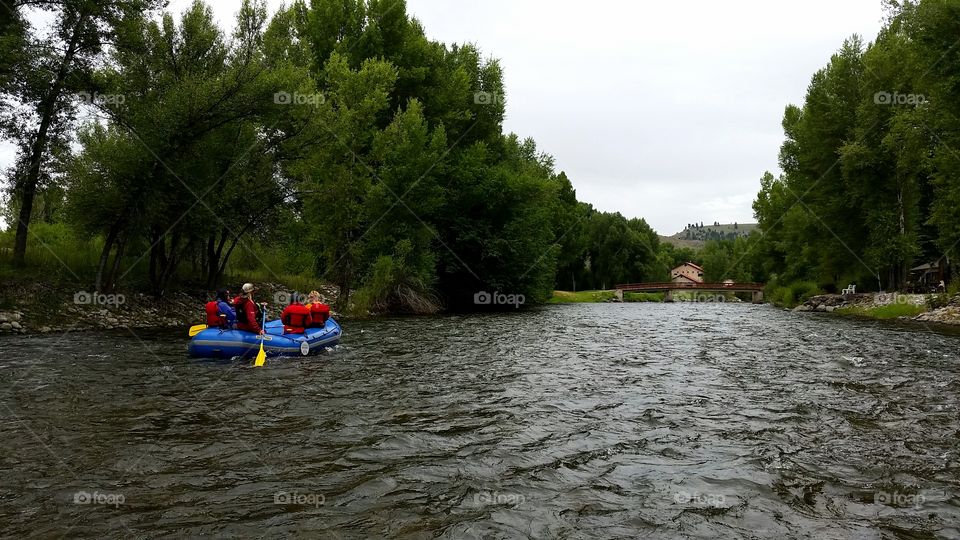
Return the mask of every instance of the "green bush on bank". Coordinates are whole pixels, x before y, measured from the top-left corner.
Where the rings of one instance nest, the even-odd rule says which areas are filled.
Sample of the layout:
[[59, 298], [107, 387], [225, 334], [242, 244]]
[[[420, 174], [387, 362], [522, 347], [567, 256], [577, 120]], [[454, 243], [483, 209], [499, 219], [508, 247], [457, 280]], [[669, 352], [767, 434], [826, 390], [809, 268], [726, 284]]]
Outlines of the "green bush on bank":
[[[0, 232], [0, 279], [22, 279], [61, 283], [75, 283], [81, 287], [90, 287], [93, 283], [103, 247], [103, 237], [98, 235], [91, 236], [82, 234], [66, 223], [51, 224], [40, 222], [32, 225], [30, 230], [31, 240], [28, 244], [24, 267], [14, 268], [12, 262], [13, 227]], [[293, 290], [304, 292], [317, 289], [327, 281], [313, 277], [305, 266], [303, 253], [285, 253], [278, 249], [253, 242], [236, 248], [237, 257], [228, 264], [225, 274], [220, 281], [220, 285], [234, 288], [245, 282], [268, 282], [281, 284]], [[144, 253], [150, 247], [137, 244], [130, 247], [125, 253], [122, 266], [127, 274], [123, 284], [137, 286], [146, 282], [147, 262]], [[183, 265], [180, 274], [191, 275], [190, 263]], [[259, 261], [270, 261], [268, 269]]]
[[942, 308], [947, 306], [950, 302], [951, 296], [948, 294], [935, 294], [927, 296], [926, 300], [926, 305], [930, 310], [934, 310]]
[[14, 269], [12, 265], [12, 248], [14, 243], [15, 229], [11, 226], [5, 231], [0, 231], [0, 277], [42, 277], [47, 280], [93, 280], [103, 244], [102, 238], [98, 236], [91, 237], [79, 234], [67, 224], [38, 222], [32, 225], [23, 267]]
[[772, 303], [777, 306], [791, 308], [797, 306], [813, 296], [824, 293], [817, 284], [811, 281], [800, 281], [794, 282], [784, 285], [779, 284], [777, 281], [772, 281], [765, 292], [765, 297]]

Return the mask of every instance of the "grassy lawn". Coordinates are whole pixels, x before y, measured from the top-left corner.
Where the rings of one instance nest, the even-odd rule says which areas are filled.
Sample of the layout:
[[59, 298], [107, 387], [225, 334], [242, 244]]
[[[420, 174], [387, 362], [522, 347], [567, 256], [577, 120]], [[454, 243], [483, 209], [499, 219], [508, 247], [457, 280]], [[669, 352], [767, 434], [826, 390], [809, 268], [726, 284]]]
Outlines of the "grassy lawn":
[[613, 299], [615, 295], [613, 290], [607, 290], [603, 291], [581, 291], [577, 292], [559, 291], [554, 291], [553, 295], [548, 302], [553, 304], [564, 303], [595, 303], [604, 302]]
[[894, 319], [902, 316], [911, 317], [915, 316], [927, 311], [926, 306], [909, 304], [888, 304], [890, 305], [868, 307], [860, 306], [850, 306], [842, 308], [836, 310], [836, 312], [846, 315], [851, 315], [876, 319]]
[[664, 298], [664, 293], [654, 293], [632, 292], [624, 293], [624, 302], [663, 302]]
[[[614, 290], [602, 290], [600, 291], [581, 291], [577, 292], [561, 291], [554, 291], [553, 295], [548, 302], [552, 304], [571, 303], [602, 303], [613, 299], [615, 296]], [[664, 294], [660, 293], [631, 293], [629, 292], [624, 294], [624, 302], [662, 302]]]

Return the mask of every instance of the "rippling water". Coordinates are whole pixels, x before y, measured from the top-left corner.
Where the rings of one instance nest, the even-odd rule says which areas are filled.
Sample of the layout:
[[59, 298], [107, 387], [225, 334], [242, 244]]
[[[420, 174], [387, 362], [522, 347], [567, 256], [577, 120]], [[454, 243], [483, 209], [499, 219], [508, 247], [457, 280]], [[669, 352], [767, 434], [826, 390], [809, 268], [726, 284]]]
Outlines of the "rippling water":
[[239, 362], [200, 362], [186, 359], [184, 333], [99, 333], [0, 338], [0, 534], [13, 537], [176, 536], [383, 538], [637, 538], [641, 537], [892, 538], [960, 537], [960, 337], [927, 329], [783, 312], [770, 307], [712, 304], [599, 304], [558, 306], [511, 314], [346, 321], [344, 344], [316, 359], [270, 360], [265, 370]]

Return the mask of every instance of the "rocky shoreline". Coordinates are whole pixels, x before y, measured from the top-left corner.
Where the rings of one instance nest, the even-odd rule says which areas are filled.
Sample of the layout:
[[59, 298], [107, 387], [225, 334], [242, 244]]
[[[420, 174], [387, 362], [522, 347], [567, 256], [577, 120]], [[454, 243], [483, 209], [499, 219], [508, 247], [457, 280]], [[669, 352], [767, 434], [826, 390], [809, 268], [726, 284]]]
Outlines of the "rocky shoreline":
[[919, 322], [955, 325], [960, 325], [960, 295], [952, 297], [946, 306], [928, 311], [912, 319]]
[[[101, 330], [148, 328], [186, 328], [204, 322], [204, 304], [212, 298], [212, 293], [205, 291], [180, 291], [169, 293], [159, 300], [142, 293], [99, 294], [73, 290], [67, 287], [33, 283], [19, 285], [3, 290], [4, 308], [0, 310], [0, 335]], [[280, 284], [259, 283], [256, 301], [268, 302], [268, 315], [272, 318], [279, 316], [279, 306], [286, 303], [289, 289]], [[334, 286], [318, 286], [317, 288], [329, 303], [338, 297], [339, 291]]]
[[809, 298], [805, 302], [794, 308], [795, 312], [822, 312], [831, 313], [844, 308], [854, 307], [861, 308], [878, 308], [894, 304], [904, 304], [916, 306], [928, 306], [934, 298], [941, 297], [943, 305], [911, 317], [901, 317], [897, 319], [928, 323], [933, 323], [951, 325], [960, 325], [960, 294], [948, 299], [944, 295], [885, 293], [863, 293], [846, 295], [832, 294], [817, 295]]
[[897, 303], [902, 304], [923, 305], [927, 302], [925, 295], [915, 294], [879, 293], [842, 294], [827, 294], [812, 296], [803, 303], [793, 309], [798, 312], [833, 312], [838, 309], [851, 306], [876, 307]]

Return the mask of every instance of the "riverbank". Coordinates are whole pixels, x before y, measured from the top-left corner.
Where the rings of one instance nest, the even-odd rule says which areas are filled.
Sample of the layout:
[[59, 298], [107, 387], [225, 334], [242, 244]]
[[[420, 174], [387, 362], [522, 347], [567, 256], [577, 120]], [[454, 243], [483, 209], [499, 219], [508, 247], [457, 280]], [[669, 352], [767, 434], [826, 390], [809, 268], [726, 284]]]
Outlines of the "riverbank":
[[[212, 292], [200, 289], [188, 289], [169, 292], [160, 300], [141, 292], [120, 290], [112, 294], [97, 294], [65, 284], [53, 284], [30, 281], [9, 281], [0, 286], [0, 334], [16, 334], [147, 328], [184, 328], [204, 322], [204, 304], [212, 298]], [[278, 317], [280, 311], [279, 306], [287, 303], [289, 287], [276, 283], [257, 283], [256, 301], [268, 303], [268, 317]], [[340, 294], [336, 287], [328, 285], [317, 288], [329, 304]]]
[[828, 294], [812, 296], [793, 310], [797, 312], [821, 312], [883, 320], [895, 319], [920, 322], [953, 325], [960, 325], [960, 295], [950, 297], [940, 294], [865, 293], [848, 295]]
[[[547, 302], [551, 304], [582, 303], [607, 303], [620, 302], [617, 298], [614, 290], [589, 290], [576, 292], [564, 291], [554, 291], [552, 296]], [[623, 302], [662, 302], [664, 297], [663, 293], [625, 293], [623, 296]]]
[[[582, 303], [616, 303], [622, 300], [617, 299], [615, 290], [590, 290], [577, 292], [561, 291], [554, 291], [553, 295], [547, 302], [551, 304]], [[725, 302], [738, 303], [743, 301], [733, 293], [727, 292], [702, 292], [678, 290], [673, 293], [673, 302], [697, 302], [720, 303]], [[624, 292], [622, 302], [628, 303], [635, 302], [665, 302], [665, 293]]]

